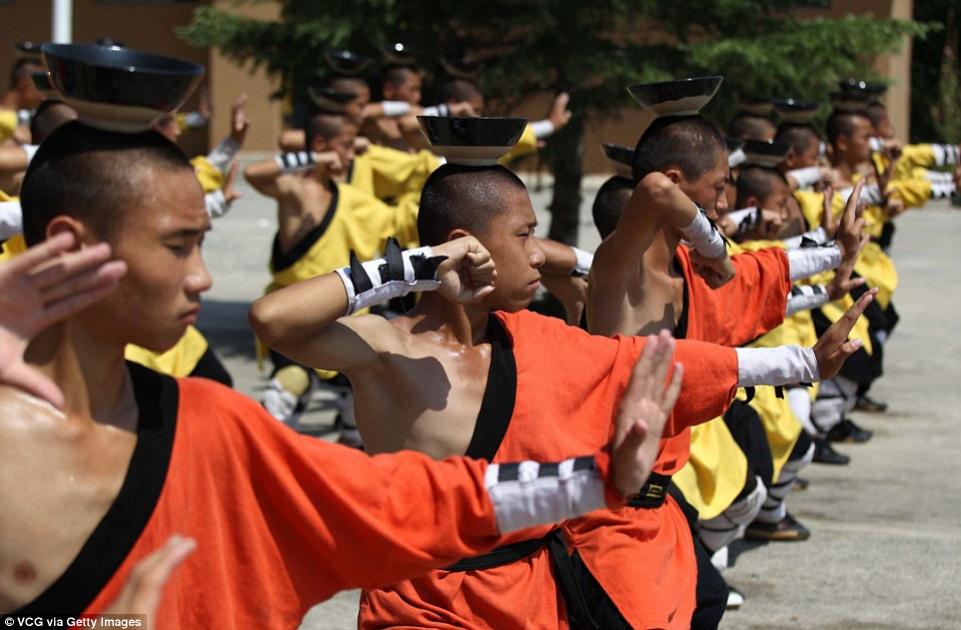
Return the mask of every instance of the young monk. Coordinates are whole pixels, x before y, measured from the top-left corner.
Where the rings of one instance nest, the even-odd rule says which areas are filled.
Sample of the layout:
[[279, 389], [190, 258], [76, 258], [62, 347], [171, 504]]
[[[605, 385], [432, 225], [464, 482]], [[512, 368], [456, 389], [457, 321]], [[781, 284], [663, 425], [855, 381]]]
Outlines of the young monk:
[[[785, 251], [775, 248], [738, 256], [736, 269], [719, 234], [700, 210], [713, 213], [724, 196], [728, 172], [728, 157], [723, 137], [706, 118], [692, 116], [656, 118], [641, 136], [634, 151], [633, 174], [637, 187], [611, 235], [598, 247], [591, 272], [588, 317], [589, 331], [605, 334], [641, 334], [666, 328], [681, 337], [735, 346], [743, 345], [783, 322], [792, 281], [838, 265], [842, 257], [840, 248]], [[677, 573], [648, 578], [641, 589], [650, 608], [668, 617], [694, 595], [694, 581], [684, 581], [688, 574], [715, 581], [713, 586], [702, 580], [693, 625], [707, 627], [720, 621], [727, 593], [717, 580], [703, 550], [692, 543], [690, 528], [676, 526], [683, 507], [672, 498], [666, 504], [640, 513], [652, 529], [671, 533], [671, 537], [646, 541], [648, 559], [657, 566], [671, 566]], [[665, 484], [688, 460], [691, 434], [686, 430], [665, 439], [656, 472]], [[675, 584], [678, 593], [664, 593], [659, 584]], [[694, 251], [680, 245], [683, 238], [694, 244]], [[856, 256], [857, 236], [847, 254]]]
[[[357, 421], [367, 447], [373, 452], [412, 448], [439, 458], [460, 452], [499, 461], [521, 454], [560, 454], [605, 441], [608, 430], [600, 422], [625, 382], [625, 368], [642, 348], [641, 338], [595, 338], [560, 321], [525, 311], [539, 285], [542, 271], [560, 262], [546, 256], [533, 234], [536, 221], [526, 188], [515, 175], [501, 166], [475, 167], [447, 164], [431, 174], [422, 192], [418, 228], [424, 249], [404, 252], [388, 248], [387, 258], [350, 266], [267, 295], [252, 306], [250, 320], [256, 332], [275, 348], [306, 364], [345, 372], [354, 386]], [[645, 608], [649, 595], [636, 587], [666, 567], [648, 562], [638, 542], [660, 533], [635, 525], [636, 509], [630, 508], [567, 524], [561, 532], [545, 527], [511, 539], [512, 545], [483, 558], [469, 558], [447, 570], [367, 594], [361, 604], [360, 627], [408, 626], [445, 628], [566, 627], [596, 620], [602, 627], [687, 626], [693, 605], [662, 616], [662, 608]], [[681, 433], [689, 423], [707, 420], [723, 412], [736, 386], [774, 377], [757, 363], [782, 351], [762, 350], [760, 355], [694, 342], [678, 345], [677, 357], [685, 367], [686, 380], [698, 389], [683, 390], [668, 432]], [[449, 256], [457, 243], [457, 257], [480, 260], [489, 251], [498, 271], [494, 288], [480, 303], [464, 306], [449, 299], [460, 289], [456, 275], [431, 275], [432, 248], [445, 246]], [[418, 305], [407, 315], [390, 320], [372, 316], [342, 317], [359, 309], [411, 290], [422, 292]], [[830, 374], [851, 348], [841, 348], [843, 329], [839, 327], [818, 349], [821, 374]], [[664, 500], [663, 488], [652, 486], [636, 496], [637, 505]], [[802, 378], [796, 367], [774, 358], [788, 380]], [[669, 597], [677, 598], [674, 583], [665, 585]], [[568, 556], [565, 541], [580, 553]], [[543, 422], [544, 417], [565, 418], [558, 422]], [[552, 578], [552, 564], [560, 577]]]
[[[638, 366], [615, 433], [612, 482], [603, 484], [610, 466], [605, 453], [541, 467], [534, 463], [493, 465], [456, 458], [436, 463], [417, 453], [373, 457], [295, 434], [274, 421], [255, 403], [207, 379], [172, 379], [123, 360], [124, 348], [131, 341], [160, 352], [174, 344], [198, 312], [201, 293], [211, 285], [199, 248], [210, 222], [193, 169], [177, 148], [157, 133], [121, 134], [96, 130], [72, 121], [55, 132], [39, 150], [24, 182], [25, 233], [29, 243], [49, 242], [0, 269], [0, 325], [0, 441], [6, 446], [0, 462], [0, 500], [5, 508], [0, 530], [0, 613], [36, 616], [103, 612], [120, 591], [133, 566], [178, 532], [197, 540], [197, 549], [171, 579], [160, 609], [159, 628], [296, 628], [308, 608], [343, 588], [368, 587], [399, 580], [494, 547], [503, 532], [613, 506], [646, 478], [663, 424], [679, 388], [680, 371], [664, 386], [674, 342], [665, 336], [655, 340]], [[467, 262], [453, 254], [438, 272], [464, 276], [463, 299], [471, 299], [490, 279], [491, 265], [484, 259]], [[100, 302], [74, 301], [71, 277]], [[77, 242], [83, 249], [36, 266]], [[111, 252], [121, 260], [91, 270], [91, 263], [103, 263]], [[49, 405], [10, 385], [44, 396]]]

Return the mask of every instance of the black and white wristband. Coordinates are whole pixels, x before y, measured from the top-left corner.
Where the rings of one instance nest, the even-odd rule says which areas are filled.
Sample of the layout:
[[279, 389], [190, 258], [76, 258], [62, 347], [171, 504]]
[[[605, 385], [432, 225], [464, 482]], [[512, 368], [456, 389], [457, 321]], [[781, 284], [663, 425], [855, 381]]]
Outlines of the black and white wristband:
[[335, 271], [344, 283], [348, 298], [347, 315], [410, 293], [434, 290], [441, 286], [436, 277], [437, 269], [440, 263], [446, 260], [446, 256], [434, 256], [430, 247], [424, 247], [403, 251], [395, 239], [388, 239], [384, 258], [369, 261], [361, 263], [352, 250], [349, 266]]
[[931, 144], [934, 155], [935, 164], [939, 166], [954, 165], [958, 163], [961, 158], [961, 150], [958, 145], [944, 144]]
[[575, 458], [553, 463], [541, 463], [529, 461], [488, 465], [485, 475], [485, 484], [494, 509], [499, 530], [501, 534], [545, 523], [556, 523], [606, 507], [604, 492], [604, 480], [593, 456]]
[[291, 152], [281, 153], [276, 156], [275, 160], [282, 172], [287, 173], [313, 169], [315, 165], [313, 153], [309, 151], [301, 151], [299, 152]]
[[814, 309], [829, 302], [830, 298], [826, 287], [822, 285], [794, 285], [788, 298], [786, 310], [786, 316], [790, 316], [802, 311]]
[[822, 226], [814, 230], [809, 231], [794, 237], [784, 239], [784, 244], [787, 249], [802, 248], [812, 246], [821, 246], [825, 244], [829, 241], [826, 231]]
[[837, 267], [841, 263], [842, 257], [841, 252], [836, 244], [817, 247], [803, 247], [787, 250], [789, 265], [789, 277], [792, 282], [806, 278]]
[[411, 112], [411, 105], [405, 101], [390, 101], [386, 100], [381, 102], [381, 105], [384, 117], [393, 118], [404, 116]]
[[693, 220], [689, 225], [680, 229], [687, 241], [701, 254], [710, 259], [716, 259], [726, 255], [726, 246], [723, 238], [716, 228], [707, 217], [704, 210], [696, 206], [697, 211]]
[[931, 187], [931, 198], [948, 198], [955, 194], [957, 191], [956, 187], [953, 181], [949, 182], [932, 182]]
[[762, 385], [782, 386], [803, 383], [812, 383], [821, 379], [816, 356], [812, 348], [803, 348], [799, 346], [790, 345], [771, 348], [736, 348], [738, 363], [738, 387], [752, 387]]

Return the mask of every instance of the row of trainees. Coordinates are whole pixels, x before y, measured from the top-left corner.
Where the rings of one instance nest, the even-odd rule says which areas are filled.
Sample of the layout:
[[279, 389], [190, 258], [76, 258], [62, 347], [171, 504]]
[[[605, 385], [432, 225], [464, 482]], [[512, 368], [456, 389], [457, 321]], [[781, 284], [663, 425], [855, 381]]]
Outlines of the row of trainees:
[[[750, 402], [753, 410], [727, 416], [727, 425], [737, 424], [741, 449], [746, 454], [739, 458], [718, 458], [716, 445], [707, 455], [708, 469], [699, 468], [697, 458], [680, 476], [687, 477], [688, 491], [700, 505], [705, 523], [702, 538], [712, 538], [710, 547], [722, 562], [724, 545], [751, 523], [752, 534], [763, 538], [798, 540], [808, 537], [808, 531], [787, 513], [783, 504], [800, 468], [814, 456], [824, 463], [843, 463], [847, 459], [833, 450], [827, 439], [861, 441], [870, 435], [843, 416], [855, 404], [850, 385], [853, 380], [863, 399], [868, 387], [880, 374], [881, 345], [893, 324], [891, 301], [893, 267], [883, 252], [873, 244], [864, 258], [853, 257], [843, 265], [844, 273], [820, 278], [821, 282], [792, 288], [794, 309], [817, 307], [812, 314], [794, 314], [799, 321], [772, 332], [757, 343], [775, 343], [780, 339], [807, 339], [841, 316], [848, 291], [861, 296], [870, 290], [886, 291], [884, 309], [873, 308], [877, 317], [858, 320], [860, 347], [849, 376], [841, 377], [824, 388], [811, 408], [813, 395], [800, 388], [789, 389], [787, 402], [767, 390]], [[878, 208], [872, 203], [867, 218], [853, 218], [859, 195], [844, 190], [838, 196], [822, 194], [815, 210], [809, 203], [805, 214], [795, 213], [795, 229], [804, 224], [811, 229], [807, 236], [795, 231], [797, 244], [809, 237], [822, 242], [836, 232], [835, 208], [825, 206], [825, 199], [850, 209], [844, 216], [850, 234], [856, 234]], [[771, 169], [746, 168], [737, 205], [729, 206], [745, 210], [750, 203], [779, 210], [791, 204], [788, 184], [797, 173], [784, 177]], [[283, 328], [278, 332], [271, 316], [267, 318], [269, 344], [312, 366], [335, 369], [338, 362], [326, 363], [308, 352], [316, 329], [310, 325], [314, 318], [292, 319], [287, 326], [305, 331], [287, 350]], [[559, 249], [553, 257], [548, 246], [543, 265], [544, 279], [556, 274], [562, 278], [578, 265], [576, 255]], [[688, 173], [702, 189], [720, 175], [722, 188], [727, 176], [727, 158], [709, 175], [690, 166]], [[660, 141], [678, 148], [687, 140], [686, 150], [695, 154], [704, 149], [695, 143], [702, 137], [664, 134]], [[839, 165], [843, 165], [852, 133], [843, 129], [831, 134]], [[703, 444], [717, 444], [717, 436], [732, 432], [719, 420], [696, 435]], [[850, 237], [848, 251], [858, 251], [869, 245], [866, 238]], [[654, 143], [644, 148], [656, 155], [667, 153], [661, 144]], [[681, 306], [683, 291], [675, 296], [676, 313], [686, 312]], [[857, 266], [865, 277], [849, 279]], [[763, 247], [772, 243], [745, 243], [744, 247]], [[687, 194], [699, 194], [689, 179]], [[631, 191], [635, 179], [623, 181]], [[733, 225], [743, 229], [743, 218]], [[723, 443], [731, 444], [733, 434]], [[644, 136], [659, 136], [652, 131]], [[675, 175], [674, 184], [682, 181]]]
[[[726, 256], [716, 256], [709, 257], [708, 259], [715, 262], [716, 269], [709, 265], [705, 266], [707, 264], [700, 260], [701, 264], [700, 268], [704, 273], [704, 277], [709, 278], [716, 284], [717, 284], [719, 280], [729, 279], [730, 275], [730, 269], [725, 267], [729, 267], [729, 265], [726, 266], [722, 263], [714, 261], [714, 259], [719, 258], [723, 259]], [[291, 188], [292, 191], [303, 193], [311, 188], [312, 184], [308, 182], [306, 183], [302, 182], [299, 184], [295, 182], [290, 182]], [[571, 258], [568, 261], [560, 265], [560, 268], [565, 269], [564, 274], [573, 267], [573, 263], [570, 262]], [[289, 193], [286, 197], [287, 202], [292, 200], [297, 201], [297, 197], [296, 194], [291, 195]], [[569, 250], [558, 250], [561, 252], [560, 256], [567, 256], [573, 253]], [[299, 178], [305, 180], [317, 179], [310, 176], [307, 176]], [[674, 124], [669, 125], [665, 124], [664, 127], [667, 128], [674, 128]], [[836, 255], [835, 253], [829, 253], [827, 260]], [[705, 202], [703, 206], [710, 208], [711, 204]], [[803, 268], [804, 264], [799, 263], [794, 266]], [[655, 487], [663, 487], [664, 484], [654, 484]], [[281, 216], [283, 213], [282, 202], [279, 206], [281, 211]], [[658, 134], [652, 132], [650, 135], [656, 138]], [[854, 251], [853, 246], [847, 249], [849, 252]], [[536, 282], [536, 280], [532, 280], [529, 284], [534, 285]], [[690, 221], [690, 226], [697, 222], [694, 220]], [[688, 210], [692, 207], [688, 201], [687, 203]], [[606, 609], [609, 614], [610, 612], [610, 605]], [[317, 168], [313, 168], [315, 174], [318, 169]], [[662, 500], [665, 498], [661, 495], [660, 499]], [[677, 157], [675, 156], [670, 159], [677, 159]], [[279, 175], [274, 179], [280, 179]], [[301, 198], [309, 198], [309, 195]], [[853, 225], [853, 223], [849, 221], [849, 225]], [[526, 204], [529, 206], [529, 199]], [[278, 234], [278, 241], [281, 235]], [[336, 188], [340, 189], [340, 186], [336, 186]], [[421, 204], [423, 211], [423, 201]], [[347, 287], [346, 282], [343, 286]], [[677, 242], [674, 243], [676, 248]], [[672, 183], [678, 183], [673, 181], [672, 179]], [[688, 225], [688, 223], [684, 223], [684, 225]], [[645, 136], [649, 135], [646, 132]], [[709, 155], [712, 152], [708, 151]], [[713, 253], [717, 254], [716, 250]], [[781, 315], [783, 319], [783, 312]], [[328, 122], [332, 122], [329, 119]], [[654, 146], [660, 146], [655, 144]], [[666, 166], [661, 168], [667, 168]], [[319, 170], [325, 170], [324, 168]], [[485, 191], [479, 191], [482, 193]], [[530, 235], [528, 232], [528, 238]], [[544, 258], [550, 258], [549, 256]], [[348, 294], [350, 291], [348, 288]], [[785, 296], [787, 293], [785, 290]], [[598, 611], [592, 611], [596, 613]], [[279, 193], [283, 191], [278, 191]], [[524, 194], [526, 195], [526, 191]], [[328, 215], [330, 214], [328, 211]], [[451, 168], [454, 169], [454, 167]], [[540, 245], [537, 246], [540, 247]], [[347, 370], [344, 371], [347, 372]]]
[[[346, 586], [395, 585], [365, 593], [364, 625], [395, 625], [394, 615], [415, 614], [411, 626], [451, 623], [460, 627], [689, 626], [696, 613], [696, 585], [711, 565], [699, 565], [682, 497], [666, 491], [663, 481], [687, 458], [688, 426], [722, 414], [738, 386], [780, 385], [831, 377], [860, 344], [846, 339], [853, 322], [874, 297], [870, 292], [811, 348], [735, 349], [698, 341], [636, 336], [605, 338], [523, 310], [536, 290], [546, 254], [532, 234], [535, 218], [524, 184], [503, 167], [441, 166], [425, 182], [418, 221], [424, 249], [388, 252], [387, 260], [355, 265], [274, 291], [254, 305], [251, 316], [260, 337], [299, 360], [346, 372], [357, 389], [357, 420], [372, 452], [414, 447], [436, 457], [459, 453], [493, 461], [492, 465], [408, 454], [369, 456], [297, 435], [227, 389], [203, 379], [170, 379], [121, 361], [128, 342], [160, 352], [174, 345], [196, 313], [200, 294], [211, 285], [198, 247], [209, 224], [194, 170], [173, 145], [155, 132], [117, 135], [69, 121], [42, 143], [21, 189], [26, 239], [58, 255], [75, 240], [89, 246], [28, 274], [36, 259], [25, 253], [5, 266], [19, 273], [3, 292], [22, 307], [4, 312], [14, 345], [3, 365], [12, 383], [27, 384], [23, 355], [59, 388], [63, 413], [3, 389], [5, 443], [22, 445], [4, 466], [21, 481], [2, 485], [8, 510], [2, 560], [4, 612], [99, 611], [116, 595], [133, 565], [177, 530], [197, 540], [197, 549], [172, 577], [159, 614], [165, 628], [205, 625], [295, 627], [308, 607]], [[629, 204], [657, 209], [664, 221], [639, 227], [641, 239], [690, 240], [716, 275], [752, 276], [779, 307], [749, 314], [755, 331], [783, 319], [792, 275], [836, 264], [845, 246], [765, 253], [769, 264], [737, 265], [694, 204], [660, 171], [644, 176]], [[606, 445], [615, 434], [614, 463], [632, 471], [615, 485], [631, 502], [620, 508], [587, 462], [543, 466], [506, 464], [519, 459], [564, 460]], [[52, 327], [51, 320], [78, 305], [57, 282], [95, 253], [103, 264], [109, 250], [92, 244], [106, 238], [119, 260], [82, 276], [75, 285], [103, 298]], [[414, 312], [393, 320], [350, 313], [415, 289], [423, 294]], [[641, 399], [620, 407], [631, 411], [616, 431], [610, 426], [624, 391]], [[672, 355], [683, 366], [684, 382], [663, 390]], [[401, 580], [440, 565], [450, 570], [425, 576], [427, 591]], [[494, 559], [473, 556], [499, 543]], [[575, 515], [603, 505], [608, 508], [571, 521]], [[650, 433], [633, 422], [645, 416]], [[537, 521], [562, 524], [529, 529]], [[524, 527], [511, 538], [497, 534]]]

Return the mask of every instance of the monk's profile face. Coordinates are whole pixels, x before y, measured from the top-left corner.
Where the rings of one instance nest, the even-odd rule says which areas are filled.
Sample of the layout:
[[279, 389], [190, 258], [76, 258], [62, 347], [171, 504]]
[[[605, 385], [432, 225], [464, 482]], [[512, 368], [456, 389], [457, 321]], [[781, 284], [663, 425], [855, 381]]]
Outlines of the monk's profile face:
[[725, 192], [727, 184], [729, 171], [726, 151], [719, 147], [717, 151], [713, 166], [706, 171], [698, 178], [691, 180], [687, 179], [682, 172], [677, 184], [680, 189], [697, 204], [711, 215], [716, 215], [717, 207]]
[[871, 152], [870, 141], [873, 129], [869, 119], [864, 116], [855, 116], [852, 132], [845, 134], [839, 134], [835, 142], [835, 154], [847, 164], [854, 165], [869, 161]]
[[364, 109], [370, 102], [371, 98], [370, 89], [366, 86], [358, 86], [355, 98], [345, 106], [344, 113], [353, 125], [358, 126], [362, 125], [364, 120]]
[[209, 224], [202, 190], [192, 168], [166, 169], [151, 169], [145, 166], [138, 175], [141, 197], [124, 210], [122, 219], [108, 239], [115, 257], [126, 261], [128, 271], [115, 292], [77, 316], [98, 338], [133, 343], [155, 351], [165, 351], [172, 347], [184, 333], [188, 325], [195, 323], [199, 312], [201, 293], [209, 289], [212, 282], [202, 257], [201, 246]]
[[819, 151], [820, 147], [818, 138], [812, 134], [807, 148], [803, 151], [799, 153], [792, 148], [785, 161], [785, 167], [789, 170], [818, 166]]
[[407, 68], [403, 73], [403, 80], [396, 84], [386, 83], [383, 89], [385, 100], [393, 100], [406, 102], [413, 106], [419, 106], [422, 98], [422, 79], [418, 73]]
[[511, 188], [504, 192], [504, 210], [492, 217], [484, 233], [475, 235], [490, 252], [496, 266], [497, 275], [493, 292], [484, 302], [493, 310], [517, 311], [527, 307], [533, 299], [536, 291], [540, 286], [540, 269], [545, 261], [545, 256], [534, 235], [537, 222], [527, 190], [521, 188]]

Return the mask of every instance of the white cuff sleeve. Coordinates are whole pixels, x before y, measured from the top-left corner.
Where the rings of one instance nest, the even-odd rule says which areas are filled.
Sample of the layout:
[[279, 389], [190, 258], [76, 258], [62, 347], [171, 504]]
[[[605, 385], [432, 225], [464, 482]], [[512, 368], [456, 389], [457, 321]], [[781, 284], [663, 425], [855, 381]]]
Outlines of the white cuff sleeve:
[[548, 137], [554, 133], [555, 128], [552, 122], [548, 118], [531, 123], [530, 125], [535, 137], [538, 139], [542, 139]]
[[935, 163], [938, 166], [953, 165], [959, 162], [959, 145], [939, 144], [931, 144], [934, 153]]
[[381, 104], [384, 117], [398, 117], [406, 115], [411, 112], [411, 107], [409, 103], [405, 101], [382, 101]]
[[728, 162], [729, 168], [735, 168], [746, 162], [746, 155], [741, 147], [733, 152], [729, 154], [728, 158]]
[[574, 251], [576, 259], [575, 267], [572, 271], [571, 275], [578, 276], [586, 276], [589, 274], [593, 261], [594, 255], [591, 253], [575, 247], [570, 248]]
[[806, 239], [813, 241], [818, 245], [823, 245], [829, 241], [827, 234], [823, 227], [820, 227], [812, 231], [807, 232], [797, 236], [786, 239], [783, 242], [788, 250], [801, 247], [803, 241]]
[[421, 116], [439, 116], [443, 117], [450, 116], [450, 109], [448, 105], [444, 104], [438, 104], [438, 105], [426, 107], [421, 112]]
[[201, 128], [207, 125], [208, 119], [203, 114], [198, 111], [193, 111], [186, 114], [184, 118], [184, 123], [186, 127], [192, 129]]
[[872, 151], [877, 152], [882, 152], [884, 149], [884, 143], [882, 139], [878, 137], [871, 137], [869, 140], [869, 146]]
[[953, 173], [929, 170], [925, 170], [925, 178], [932, 183], [939, 183], [954, 182]]
[[[883, 201], [883, 196], [878, 186], [873, 184], [863, 186], [859, 200], [867, 205], [880, 205]], [[855, 189], [851, 187], [840, 190], [839, 193], [842, 197], [845, 204]]]
[[0, 241], [6, 240], [18, 234], [22, 233], [23, 228], [22, 223], [22, 210], [19, 201], [13, 201], [9, 202], [0, 202]]
[[688, 226], [681, 228], [681, 232], [697, 251], [706, 257], [712, 259], [721, 258], [726, 252], [726, 247], [723, 238], [711, 223], [702, 209], [697, 208], [694, 219]]
[[952, 196], [957, 191], [954, 182], [947, 182], [945, 183], [932, 183], [931, 194], [931, 198], [947, 198]]
[[738, 363], [738, 387], [750, 387], [762, 385], [770, 385], [775, 386], [802, 383], [811, 383], [820, 380], [819, 370], [816, 357], [812, 348], [803, 348], [799, 346], [781, 346], [773, 348], [736, 348]]
[[810, 310], [826, 304], [830, 299], [826, 288], [822, 285], [797, 285], [793, 287], [787, 303], [786, 316], [790, 316], [801, 311]]
[[839, 248], [835, 245], [828, 246], [802, 248], [787, 250], [789, 263], [790, 281], [797, 281], [836, 267], [840, 264], [842, 256]]
[[821, 172], [819, 167], [813, 166], [788, 171], [787, 175], [792, 178], [797, 182], [799, 188], [810, 188], [821, 181]]
[[757, 211], [757, 207], [748, 207], [733, 211], [725, 215], [728, 219], [740, 228], [740, 227], [745, 221], [752, 222]]
[[207, 160], [221, 172], [226, 174], [229, 165], [236, 155], [240, 148], [240, 144], [235, 140], [229, 136], [223, 140], [212, 150], [207, 154]]
[[31, 123], [32, 114], [31, 110], [27, 109], [18, 109], [17, 112], [17, 120], [19, 125], [25, 125]]
[[226, 199], [222, 189], [218, 189], [205, 195], [205, 207], [208, 215], [211, 219], [218, 218], [226, 214], [230, 210], [230, 205]]
[[499, 530], [502, 534], [546, 523], [556, 523], [606, 507], [604, 495], [604, 481], [597, 468], [594, 457], [581, 457], [554, 463], [541, 463], [529, 461], [488, 465], [485, 475], [485, 484], [494, 509]]
[[39, 148], [39, 145], [30, 144], [26, 144], [21, 146], [27, 156], [28, 165], [31, 162], [36, 153]]

